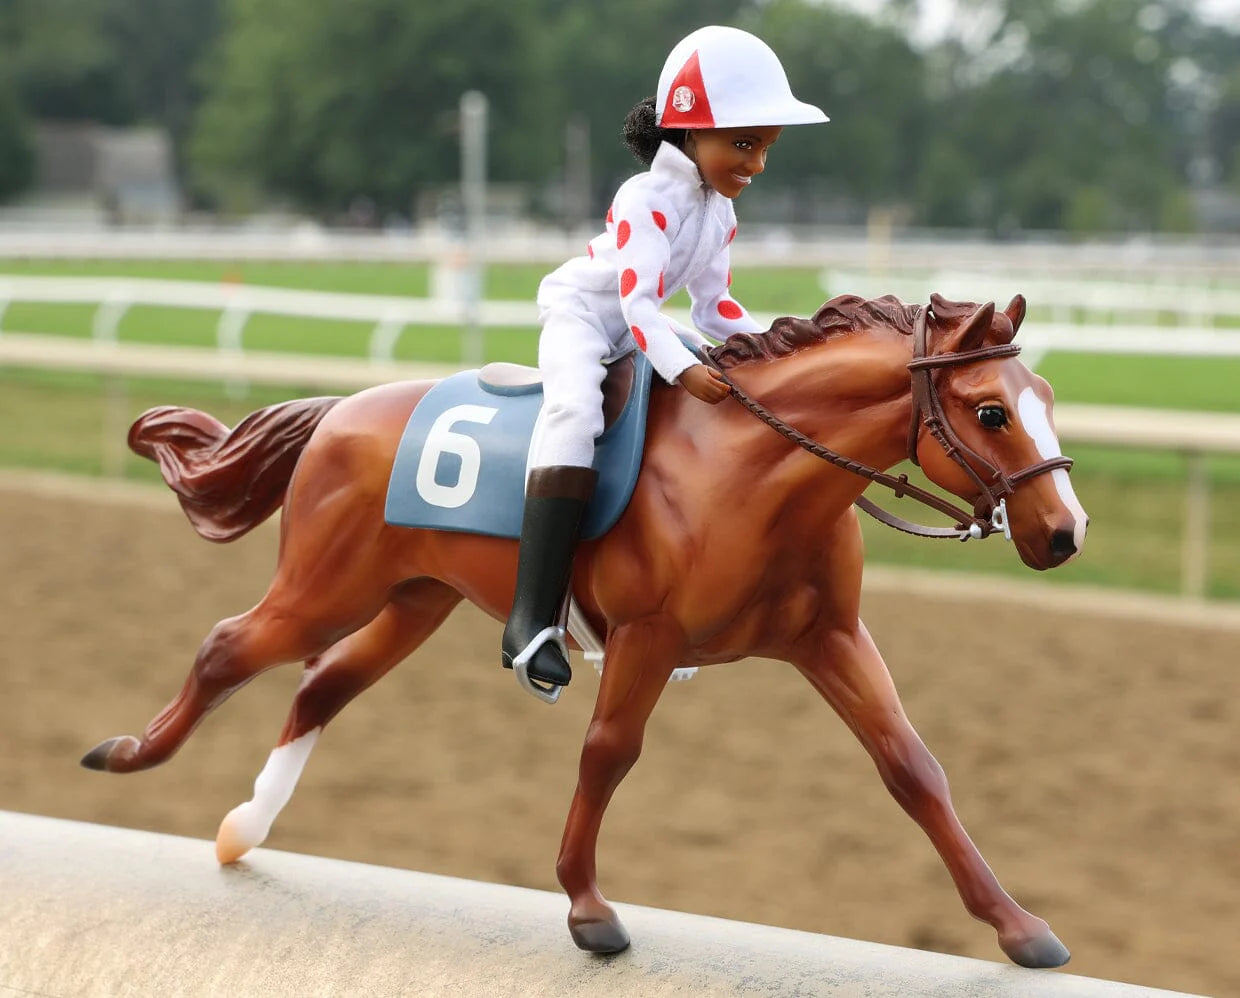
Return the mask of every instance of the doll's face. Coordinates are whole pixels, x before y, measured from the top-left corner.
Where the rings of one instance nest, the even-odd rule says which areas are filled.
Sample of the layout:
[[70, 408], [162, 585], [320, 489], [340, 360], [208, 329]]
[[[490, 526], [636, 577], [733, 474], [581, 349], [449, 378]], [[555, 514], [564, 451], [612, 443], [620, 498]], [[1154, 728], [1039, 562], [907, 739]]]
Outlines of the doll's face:
[[782, 126], [750, 126], [736, 128], [688, 130], [685, 151], [696, 164], [704, 181], [719, 194], [734, 200], [743, 192], [755, 176], [764, 170], [768, 150], [782, 133]]

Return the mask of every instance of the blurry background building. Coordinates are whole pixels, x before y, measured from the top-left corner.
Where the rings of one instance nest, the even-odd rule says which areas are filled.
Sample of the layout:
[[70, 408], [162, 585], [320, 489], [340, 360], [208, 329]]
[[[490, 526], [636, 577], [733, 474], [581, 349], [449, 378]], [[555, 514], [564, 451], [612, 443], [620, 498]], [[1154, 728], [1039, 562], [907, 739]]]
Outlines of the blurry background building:
[[156, 127], [111, 127], [93, 124], [41, 122], [34, 129], [35, 163], [33, 182], [23, 198], [24, 213], [29, 219], [46, 223], [58, 220], [68, 223], [90, 219], [106, 225], [165, 224], [176, 221], [180, 210], [180, 195], [174, 174], [172, 145], [167, 131]]

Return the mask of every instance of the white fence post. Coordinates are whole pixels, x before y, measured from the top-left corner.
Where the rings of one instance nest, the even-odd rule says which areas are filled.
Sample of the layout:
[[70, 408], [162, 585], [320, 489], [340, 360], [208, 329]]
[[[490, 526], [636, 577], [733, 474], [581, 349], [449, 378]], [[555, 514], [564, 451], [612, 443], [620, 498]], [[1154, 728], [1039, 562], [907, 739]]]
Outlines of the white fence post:
[[[243, 353], [243, 332], [250, 315], [249, 309], [244, 302], [240, 302], [233, 300], [220, 316], [217, 326], [217, 347], [223, 353], [239, 356]], [[231, 379], [225, 383], [225, 390], [229, 397], [235, 399], [244, 398], [248, 391], [248, 381]]]
[[462, 344], [462, 360], [468, 366], [479, 366], [483, 363], [484, 343], [480, 311], [483, 294], [483, 250], [485, 238], [487, 189], [487, 140], [488, 100], [480, 91], [469, 91], [461, 96], [460, 107], [462, 177], [462, 201], [464, 212], [467, 263], [464, 276], [464, 294], [465, 327]]
[[132, 296], [123, 284], [110, 289], [95, 312], [92, 321], [92, 338], [99, 342], [117, 343], [119, 338], [119, 323], [132, 303]]
[[406, 316], [396, 309], [391, 309], [373, 329], [369, 339], [368, 355], [372, 363], [392, 363], [395, 359], [395, 348], [401, 334], [408, 322]]

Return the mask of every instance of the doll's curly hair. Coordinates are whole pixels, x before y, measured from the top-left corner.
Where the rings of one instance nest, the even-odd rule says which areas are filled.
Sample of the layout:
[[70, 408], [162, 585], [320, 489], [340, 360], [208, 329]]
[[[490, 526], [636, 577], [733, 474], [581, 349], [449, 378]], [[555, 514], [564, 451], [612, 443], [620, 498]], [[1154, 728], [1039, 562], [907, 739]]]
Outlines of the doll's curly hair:
[[622, 132], [625, 143], [636, 158], [647, 166], [651, 164], [660, 144], [665, 141], [683, 150], [687, 132], [683, 129], [667, 129], [659, 127], [656, 122], [655, 98], [651, 96], [637, 103], [626, 116]]

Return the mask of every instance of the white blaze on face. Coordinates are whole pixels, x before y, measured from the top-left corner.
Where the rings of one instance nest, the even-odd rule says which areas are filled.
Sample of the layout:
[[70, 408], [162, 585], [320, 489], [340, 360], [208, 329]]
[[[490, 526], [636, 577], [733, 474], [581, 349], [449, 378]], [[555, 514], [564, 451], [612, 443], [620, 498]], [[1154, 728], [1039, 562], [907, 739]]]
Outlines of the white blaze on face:
[[[1059, 442], [1051, 426], [1045, 404], [1037, 395], [1032, 387], [1027, 387], [1018, 395], [1017, 406], [1019, 419], [1038, 450], [1040, 456], [1043, 460], [1062, 455]], [[1088, 517], [1074, 493], [1067, 470], [1057, 469], [1050, 473], [1062, 501], [1074, 518], [1074, 539], [1077, 555], [1083, 546]]]

